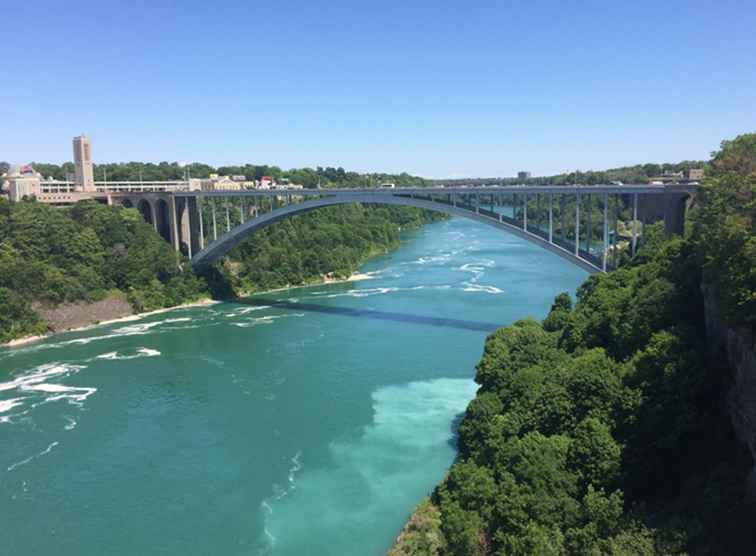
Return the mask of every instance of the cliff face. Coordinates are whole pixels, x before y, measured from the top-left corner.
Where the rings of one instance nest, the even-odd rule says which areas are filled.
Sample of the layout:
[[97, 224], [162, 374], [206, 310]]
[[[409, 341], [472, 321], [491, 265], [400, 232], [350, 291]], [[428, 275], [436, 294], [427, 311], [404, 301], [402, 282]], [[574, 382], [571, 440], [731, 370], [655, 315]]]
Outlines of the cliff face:
[[[737, 436], [750, 450], [754, 462], [756, 462], [756, 339], [751, 332], [745, 329], [734, 329], [728, 326], [721, 316], [718, 292], [714, 286], [703, 285], [702, 288], [704, 296], [707, 336], [711, 355], [715, 357], [725, 355], [733, 372], [732, 381], [727, 398], [728, 409]], [[756, 495], [756, 463], [752, 470], [749, 481], [752, 494]]]

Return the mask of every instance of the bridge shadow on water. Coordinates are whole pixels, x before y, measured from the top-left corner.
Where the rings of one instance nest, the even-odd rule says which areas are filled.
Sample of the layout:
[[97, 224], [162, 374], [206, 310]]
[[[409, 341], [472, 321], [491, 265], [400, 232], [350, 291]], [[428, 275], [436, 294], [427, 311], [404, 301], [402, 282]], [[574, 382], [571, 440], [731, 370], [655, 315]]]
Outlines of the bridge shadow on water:
[[411, 314], [333, 306], [311, 303], [290, 302], [257, 297], [253, 299], [243, 299], [235, 300], [236, 303], [254, 306], [268, 306], [282, 309], [363, 318], [433, 326], [485, 332], [492, 332], [503, 325], [493, 323], [447, 318], [434, 317]]

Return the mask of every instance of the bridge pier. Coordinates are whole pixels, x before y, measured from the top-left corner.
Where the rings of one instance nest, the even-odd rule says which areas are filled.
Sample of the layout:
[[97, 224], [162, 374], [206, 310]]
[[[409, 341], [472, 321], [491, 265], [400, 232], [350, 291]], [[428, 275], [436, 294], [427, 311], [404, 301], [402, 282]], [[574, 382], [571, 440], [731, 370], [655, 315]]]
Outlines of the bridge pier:
[[682, 235], [684, 232], [684, 221], [687, 201], [688, 197], [687, 193], [682, 193], [672, 192], [664, 194], [664, 219], [665, 229], [668, 234]]
[[593, 232], [592, 223], [592, 195], [589, 193], [587, 196], [586, 205], [587, 216], [586, 241], [586, 251], [590, 256], [591, 250], [591, 245]]
[[634, 257], [636, 253], [637, 245], [638, 221], [638, 195], [636, 192], [633, 196], [633, 218], [632, 229], [631, 252], [631, 256]]
[[217, 225], [216, 218], [215, 201], [213, 198], [212, 210], [212, 214], [213, 234], [213, 240], [217, 242]]
[[576, 202], [575, 225], [575, 247], [574, 251], [575, 257], [579, 257], [580, 237], [580, 194], [578, 191], [576, 194]]
[[548, 229], [548, 239], [550, 243], [553, 243], [553, 193], [548, 193], [548, 216], [549, 220]]
[[607, 267], [607, 261], [608, 239], [608, 196], [605, 192], [603, 199], [604, 203], [603, 212], [603, 243], [602, 266], [602, 271], [606, 273]]
[[200, 250], [205, 249], [204, 232], [203, 220], [202, 205], [202, 198], [198, 196], [197, 201], [198, 218], [199, 228], [199, 244]]

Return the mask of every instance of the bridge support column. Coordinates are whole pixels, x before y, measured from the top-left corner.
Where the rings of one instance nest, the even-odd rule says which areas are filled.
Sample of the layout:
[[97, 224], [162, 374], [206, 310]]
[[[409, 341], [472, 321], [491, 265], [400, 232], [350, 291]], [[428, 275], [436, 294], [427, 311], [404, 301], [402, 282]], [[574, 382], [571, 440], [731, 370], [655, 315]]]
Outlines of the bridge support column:
[[524, 231], [528, 231], [528, 195], [524, 193], [523, 208], [523, 229]]
[[575, 225], [575, 256], [579, 258], [580, 238], [580, 194], [578, 191], [576, 194], [576, 202]]
[[170, 209], [170, 216], [169, 220], [171, 237], [172, 244], [176, 252], [179, 252], [179, 237], [177, 217], [177, 213], [176, 198], [174, 195], [170, 195], [169, 207]]
[[586, 232], [587, 238], [586, 242], [587, 252], [589, 256], [591, 253], [591, 245], [593, 232], [592, 223], [592, 195], [589, 193], [587, 197], [587, 227]]
[[670, 192], [664, 194], [664, 217], [665, 231], [669, 234], [683, 235], [684, 230], [684, 221], [687, 197], [687, 193], [680, 193]]
[[157, 203], [148, 201], [151, 217], [153, 225], [155, 231], [159, 234], [158, 219], [157, 210], [155, 204]]
[[476, 214], [479, 214], [480, 212], [480, 196], [481, 195], [477, 194], [475, 196], [475, 210]]
[[229, 232], [231, 228], [230, 223], [230, 210], [228, 205], [227, 203], [225, 207], [226, 217], [226, 231]]
[[602, 270], [606, 273], [607, 267], [608, 236], [608, 194], [604, 193], [603, 222], [603, 247], [602, 266]]
[[190, 254], [190, 257], [198, 252], [202, 249], [201, 230], [201, 215], [198, 209], [199, 200], [197, 196], [187, 198], [187, 204], [189, 228], [188, 246]]
[[619, 201], [621, 197], [615, 196], [614, 210], [613, 213], [614, 219], [612, 245], [613, 250], [612, 255], [612, 265], [613, 269], [617, 269], [617, 261], [618, 253], [617, 251], [618, 233], [619, 207], [620, 205]]
[[178, 218], [180, 226], [179, 229], [179, 246], [181, 249], [182, 243], [186, 246], [186, 255], [191, 259], [193, 252], [192, 248], [191, 215], [189, 204], [190, 198], [184, 196], [178, 204]]
[[212, 213], [213, 235], [213, 241], [217, 241], [217, 229], [216, 214], [215, 199], [212, 199]]
[[548, 239], [549, 243], [553, 243], [553, 193], [549, 193], [548, 196]]
[[637, 239], [638, 208], [638, 194], [634, 192], [633, 197], [633, 217], [632, 230], [631, 251], [631, 255], [634, 257], [636, 253]]
[[560, 212], [561, 228], [560, 230], [561, 240], [563, 244], [566, 244], [566, 228], [565, 221], [566, 223], [565, 214], [566, 214], [565, 207], [565, 195], [562, 193], [560, 193]]
[[199, 222], [199, 242], [200, 250], [205, 249], [204, 233], [204, 229], [202, 209], [202, 198], [197, 196], [198, 224]]
[[244, 205], [244, 199], [242, 196], [240, 206], [240, 222], [243, 224], [245, 222]]

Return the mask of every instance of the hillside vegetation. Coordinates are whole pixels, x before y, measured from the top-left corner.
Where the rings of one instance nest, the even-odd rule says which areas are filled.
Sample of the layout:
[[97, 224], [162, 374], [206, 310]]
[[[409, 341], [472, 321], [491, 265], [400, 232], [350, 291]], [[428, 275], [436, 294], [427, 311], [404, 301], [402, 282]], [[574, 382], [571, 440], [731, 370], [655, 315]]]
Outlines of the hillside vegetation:
[[756, 512], [746, 487], [746, 477], [753, 464], [750, 453], [736, 441], [724, 400], [730, 376], [725, 357], [707, 350], [702, 284], [713, 285], [730, 326], [755, 330], [756, 276], [756, 179], [751, 161], [756, 161], [755, 135], [726, 142], [714, 158], [713, 172], [701, 191], [698, 208], [692, 212], [686, 237], [665, 238], [660, 227], [651, 233], [632, 264], [608, 274], [591, 276], [578, 290], [574, 305], [568, 293], [558, 295], [545, 321], [523, 320], [490, 334], [474, 378], [481, 386], [458, 428], [459, 458], [432, 497], [432, 509], [422, 506], [424, 528], [405, 536], [412, 541], [395, 547], [395, 554], [475, 556], [493, 555], [676, 554], [752, 554], [756, 541]]
[[205, 276], [195, 276], [187, 258], [177, 254], [134, 209], [111, 207], [88, 201], [66, 208], [55, 208], [32, 200], [13, 204], [0, 197], [0, 343], [27, 335], [43, 333], [49, 328], [33, 308], [71, 302], [100, 300], [110, 294], [125, 295], [136, 312], [169, 307], [219, 294], [232, 295], [236, 292], [247, 292], [312, 282], [328, 274], [343, 278], [353, 273], [368, 257], [398, 246], [400, 229], [417, 227], [440, 216], [408, 207], [368, 208], [355, 205], [329, 208], [298, 216], [266, 228], [242, 244], [229, 257], [230, 262]]
[[328, 207], [298, 217], [285, 220], [256, 233], [230, 253], [227, 276], [236, 291], [250, 292], [320, 281], [325, 274], [336, 278], [346, 278], [370, 257], [398, 247], [400, 242], [400, 231], [417, 228], [428, 222], [444, 218], [442, 214], [406, 207], [384, 206], [365, 206], [355, 204], [346, 206]]

